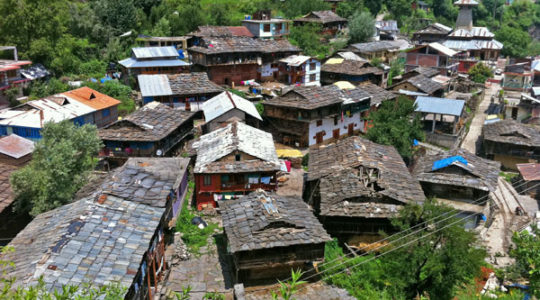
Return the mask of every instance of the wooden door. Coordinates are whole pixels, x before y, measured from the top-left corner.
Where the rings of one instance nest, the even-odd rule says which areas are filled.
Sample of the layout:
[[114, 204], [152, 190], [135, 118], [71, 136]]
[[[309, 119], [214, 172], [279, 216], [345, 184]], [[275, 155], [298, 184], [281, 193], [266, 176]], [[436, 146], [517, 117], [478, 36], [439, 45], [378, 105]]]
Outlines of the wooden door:
[[335, 140], [339, 139], [340, 135], [340, 130], [339, 128], [334, 130], [333, 131], [333, 137]]
[[318, 132], [316, 135], [316, 144], [322, 144], [323, 142], [323, 133], [325, 132]]
[[350, 136], [354, 134], [354, 123], [352, 123], [348, 125], [348, 135], [350, 135]]

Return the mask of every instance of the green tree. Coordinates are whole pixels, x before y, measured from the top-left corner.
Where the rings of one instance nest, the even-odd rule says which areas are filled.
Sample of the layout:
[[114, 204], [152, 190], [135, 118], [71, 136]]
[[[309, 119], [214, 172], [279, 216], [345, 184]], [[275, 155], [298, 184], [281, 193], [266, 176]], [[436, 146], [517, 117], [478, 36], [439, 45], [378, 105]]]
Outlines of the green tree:
[[510, 251], [510, 255], [516, 259], [516, 265], [524, 277], [529, 279], [531, 291], [536, 297], [540, 297], [540, 229], [534, 225], [530, 232], [526, 230], [521, 232], [516, 232], [512, 239], [515, 245], [515, 247]]
[[379, 0], [364, 0], [364, 5], [368, 8], [372, 15], [378, 15], [382, 8], [383, 1]]
[[502, 55], [513, 57], [524, 57], [528, 55], [527, 50], [531, 41], [531, 37], [527, 32], [517, 28], [503, 25], [501, 29], [496, 32], [496, 39], [505, 45], [501, 51]]
[[330, 48], [328, 45], [321, 43], [321, 37], [319, 34], [322, 28], [320, 24], [307, 24], [302, 26], [297, 26], [291, 27], [290, 31], [289, 40], [292, 44], [297, 46], [303, 50], [306, 55], [313, 56], [322, 59], [329, 54]]
[[96, 15], [100, 20], [102, 25], [110, 32], [111, 36], [117, 36], [130, 30], [135, 29], [137, 21], [136, 9], [133, 0], [117, 0], [113, 1], [105, 0], [95, 0], [93, 3], [93, 9]]
[[326, 10], [330, 9], [330, 5], [322, 0], [297, 0], [293, 1], [284, 1], [281, 8], [286, 18], [294, 18], [302, 16], [309, 13], [309, 12], [314, 11]]
[[154, 27], [152, 34], [154, 36], [171, 36], [171, 28], [170, 23], [167, 19], [163, 17], [158, 22]]
[[414, 139], [420, 140], [424, 140], [424, 133], [419, 115], [414, 114], [415, 107], [413, 101], [401, 96], [396, 101], [386, 101], [382, 103], [378, 110], [369, 115], [368, 120], [372, 126], [367, 132], [366, 137], [374, 142], [381, 144], [394, 146], [403, 158], [408, 158], [412, 156], [412, 144]]
[[336, 12], [338, 15], [344, 18], [351, 18], [354, 14], [358, 12], [365, 11], [369, 12], [369, 8], [365, 7], [362, 0], [359, 0], [355, 1], [347, 1], [339, 2]]
[[390, 69], [388, 77], [388, 85], [392, 85], [392, 81], [394, 77], [401, 75], [404, 71], [405, 61], [402, 59], [396, 58], [390, 62]]
[[51, 78], [50, 80], [46, 81], [37, 80], [32, 82], [30, 86], [30, 90], [29, 94], [31, 100], [39, 99], [69, 90], [69, 86], [60, 80], [55, 78]]
[[86, 125], [79, 127], [75, 126], [71, 121], [64, 121], [59, 123], [47, 123], [41, 131], [42, 137], [35, 145], [32, 161], [26, 166], [12, 174], [10, 180], [15, 196], [15, 209], [19, 211], [29, 211], [32, 216], [55, 208], [70, 202], [76, 191], [85, 184], [89, 172], [95, 168], [97, 161], [95, 157], [102, 145], [97, 133], [96, 125]]
[[470, 77], [474, 82], [481, 83], [485, 83], [487, 79], [493, 77], [493, 73], [490, 67], [489, 67], [482, 63], [477, 63], [472, 67], [470, 68], [468, 73]]
[[353, 16], [349, 21], [350, 41], [354, 43], [359, 43], [367, 41], [374, 36], [375, 32], [375, 21], [371, 15], [367, 12], [356, 12]]

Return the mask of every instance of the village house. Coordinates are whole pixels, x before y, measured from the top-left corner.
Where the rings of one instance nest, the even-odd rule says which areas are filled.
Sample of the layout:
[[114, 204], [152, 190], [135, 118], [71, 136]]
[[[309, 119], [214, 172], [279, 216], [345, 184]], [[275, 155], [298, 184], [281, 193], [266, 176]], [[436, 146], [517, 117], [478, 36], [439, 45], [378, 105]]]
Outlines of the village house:
[[381, 20], [379, 21], [375, 21], [375, 33], [374, 38], [376, 41], [381, 40], [395, 40], [400, 32], [396, 20]]
[[371, 61], [376, 58], [380, 59], [384, 62], [387, 63], [391, 61], [396, 58], [401, 51], [410, 48], [410, 44], [406, 40], [398, 39], [399, 40], [387, 41], [377, 41], [362, 43], [351, 44], [349, 47], [349, 50], [362, 57]]
[[516, 164], [529, 163], [535, 163], [539, 162], [540, 156], [540, 132], [533, 127], [518, 122], [513, 120], [504, 120], [484, 125], [483, 130], [483, 151], [488, 159], [499, 161], [505, 169], [517, 170]]
[[0, 109], [10, 106], [8, 96], [6, 93], [7, 89], [17, 88], [17, 97], [21, 97], [23, 94], [22, 88], [23, 89], [29, 81], [46, 77], [50, 74], [41, 64], [30, 66], [33, 62], [26, 60], [19, 60], [16, 47], [12, 46], [0, 46], [0, 54], [4, 51], [13, 51], [13, 59], [0, 59]]
[[168, 106], [188, 111], [199, 111], [204, 102], [224, 91], [222, 87], [209, 80], [208, 75], [203, 72], [194, 72], [190, 73], [186, 73], [170, 75], [139, 75], [138, 77], [142, 98], [143, 105], [154, 101], [159, 102]]
[[414, 33], [412, 39], [414, 43], [418, 45], [427, 44], [435, 42], [440, 42], [444, 40], [453, 30], [453, 28], [444, 25], [439, 23], [433, 23]]
[[[136, 76], [140, 74], [175, 74], [185, 72], [189, 72], [190, 64], [180, 59], [180, 54], [176, 47], [172, 46], [167, 46], [163, 47], [140, 47], [132, 48], [132, 57], [124, 59], [118, 62], [123, 67], [123, 71], [127, 76], [123, 77], [127, 80], [132, 76]], [[184, 56], [183, 51], [181, 56]]]
[[456, 149], [439, 154], [423, 156], [417, 161], [413, 171], [414, 176], [420, 183], [427, 197], [434, 197], [440, 202], [450, 206], [462, 212], [462, 217], [474, 214], [479, 214], [477, 216], [467, 221], [467, 228], [475, 228], [488, 200], [488, 195], [497, 189], [498, 180], [500, 169], [500, 163], [479, 157], [463, 149]]
[[253, 38], [254, 36], [247, 27], [243, 26], [216, 26], [207, 25], [203, 26], [198, 26], [198, 29], [190, 34], [193, 38], [192, 44], [195, 45], [199, 44], [201, 38], [216, 37], [248, 37]]
[[239, 96], [228, 91], [226, 91], [209, 100], [202, 105], [202, 109], [204, 114], [205, 123], [203, 126], [203, 133], [207, 133], [223, 127], [235, 121], [240, 121], [252, 127], [259, 128], [259, 124], [263, 121], [257, 109], [253, 103]]
[[236, 281], [247, 285], [266, 280], [275, 282], [277, 278], [283, 280], [289, 277], [292, 270], [309, 270], [317, 263], [324, 262], [324, 255], [325, 243], [332, 240], [317, 219], [307, 204], [303, 202], [301, 198], [280, 196], [275, 193], [270, 193], [259, 190], [237, 200], [224, 202], [222, 212], [223, 225], [229, 250], [233, 258]]
[[174, 109], [157, 102], [151, 102], [138, 110], [118, 121], [106, 127], [99, 130], [99, 136], [103, 142], [104, 146], [99, 155], [103, 157], [118, 158], [156, 156], [166, 156], [189, 136], [192, 134], [194, 122], [194, 113]]
[[516, 178], [516, 182], [524, 182], [515, 188], [520, 194], [524, 193], [537, 200], [540, 200], [540, 163], [526, 163], [524, 164], [517, 164], [516, 167], [519, 172], [519, 176]]
[[188, 43], [191, 38], [190, 36], [159, 37], [143, 35], [139, 35], [136, 40], [142, 47], [167, 47], [171, 46], [175, 47], [179, 54], [179, 58], [183, 59], [187, 58], [187, 53]]
[[32, 219], [26, 214], [15, 213], [13, 210], [14, 195], [10, 183], [10, 177], [12, 173], [25, 166], [32, 158], [32, 153], [34, 149], [34, 142], [16, 135], [12, 133], [10, 136], [0, 137], [0, 218], [3, 222], [0, 222], [0, 236], [1, 238], [0, 245], [6, 245], [12, 237], [13, 237]]
[[277, 173], [281, 169], [271, 134], [236, 121], [227, 126], [213, 131], [200, 137], [200, 139], [194, 142], [193, 147], [197, 153], [195, 165], [193, 172], [195, 177], [195, 197], [198, 210], [215, 207], [224, 201], [240, 197], [258, 189], [270, 191], [277, 189]]
[[270, 123], [270, 127], [276, 141], [288, 145], [293, 145], [297, 147], [310, 147], [332, 142], [338, 139], [358, 133], [364, 126], [364, 122], [361, 117], [362, 112], [369, 109], [370, 98], [368, 94], [359, 89], [353, 89], [341, 90], [335, 85], [320, 87], [296, 87], [278, 98], [263, 102], [265, 119]]
[[505, 119], [511, 119], [516, 120], [522, 123], [533, 124], [540, 124], [540, 100], [530, 95], [532, 94], [531, 90], [531, 94], [522, 92], [508, 91], [504, 93], [504, 109], [503, 113]]
[[388, 70], [383, 68], [373, 67], [368, 61], [356, 60], [349, 60], [341, 58], [331, 58], [322, 65], [321, 70], [321, 82], [326, 85], [341, 81], [347, 81], [355, 84], [359, 84], [363, 82], [370, 82], [385, 88], [388, 77]]
[[252, 35], [258, 38], [265, 39], [277, 39], [285, 37], [289, 34], [289, 26], [291, 21], [286, 19], [280, 18], [273, 18], [270, 10], [262, 10], [257, 12], [252, 16], [248, 16], [242, 21], [242, 25], [246, 27], [250, 31]]
[[458, 53], [436, 42], [425, 45], [418, 46], [407, 51], [406, 57], [405, 72], [421, 67], [428, 67], [437, 69], [441, 75], [450, 76], [456, 74], [459, 63], [453, 60], [453, 57]]
[[[538, 59], [531, 62], [531, 69], [533, 73], [533, 84], [532, 82], [533, 87], [539, 87], [540, 89], [540, 59]], [[540, 92], [536, 94], [540, 96]]]
[[319, 24], [323, 27], [321, 33], [327, 35], [336, 36], [338, 32], [346, 28], [348, 21], [347, 19], [341, 17], [334, 12], [330, 10], [324, 11], [313, 11], [302, 17], [293, 20], [295, 26], [301, 26], [307, 24]]
[[465, 101], [461, 100], [431, 97], [419, 96], [414, 103], [416, 107], [415, 112], [421, 114], [421, 116], [426, 136], [426, 141], [434, 144], [448, 148], [453, 148], [463, 130], [464, 126]]
[[180, 158], [155, 159], [131, 158], [124, 167], [114, 172], [100, 189], [91, 195], [37, 216], [30, 224], [13, 239], [9, 245], [15, 249], [14, 253], [7, 254], [5, 258], [16, 263], [16, 267], [11, 273], [15, 279], [14, 288], [37, 284], [38, 278], [43, 275], [46, 290], [62, 289], [64, 284], [81, 285], [86, 284], [98, 288], [110, 282], [117, 282], [127, 289], [123, 297], [127, 299], [152, 299], [167, 267], [165, 256], [165, 230], [172, 215], [174, 205], [178, 200], [176, 190], [187, 187], [186, 171], [189, 159]]
[[531, 88], [534, 74], [531, 70], [531, 64], [528, 62], [524, 62], [511, 65], [507, 65], [504, 70], [503, 74], [503, 78], [501, 84], [502, 89], [506, 91], [517, 91], [528, 92]]
[[290, 85], [318, 86], [320, 85], [321, 69], [321, 64], [319, 60], [308, 56], [300, 55], [293, 55], [279, 60], [279, 80]]
[[331, 235], [342, 238], [354, 235], [375, 235], [381, 230], [388, 233], [394, 230], [390, 223], [390, 219], [398, 214], [400, 208], [409, 203], [424, 203], [424, 194], [420, 185], [409, 173], [406, 166], [398, 152], [392, 146], [380, 145], [354, 135], [327, 147], [316, 149], [310, 152], [307, 181], [305, 185], [304, 200], [313, 208], [326, 229]]
[[440, 83], [422, 74], [407, 78], [403, 80], [393, 84], [387, 89], [395, 92], [399, 94], [410, 96], [426, 95], [430, 96], [439, 97], [443, 96], [444, 92], [444, 86]]
[[13, 133], [24, 138], [30, 139], [34, 141], [41, 139], [41, 130], [46, 122], [60, 122], [66, 120], [70, 120], [75, 124], [81, 126], [85, 124], [95, 124], [98, 128], [103, 127], [117, 120], [118, 116], [117, 106], [121, 103], [120, 101], [91, 89], [87, 87], [81, 87], [81, 88], [58, 94], [37, 100], [29, 101], [18, 106], [0, 111], [0, 136], [5, 136]]
[[440, 75], [439, 70], [435, 68], [427, 67], [418, 67], [413, 69], [403, 73], [403, 74], [393, 77], [392, 81], [394, 84], [419, 75], [422, 75], [433, 80], [436, 76]]
[[270, 40], [247, 38], [249, 37], [204, 37], [199, 40], [199, 45], [189, 48], [189, 50], [195, 69], [207, 72], [210, 80], [218, 84], [230, 85], [234, 84], [238, 85], [243, 81], [256, 79], [259, 80], [263, 77], [273, 76], [273, 74], [278, 74], [277, 63], [278, 60], [300, 52], [298, 48], [290, 44], [287, 39]]

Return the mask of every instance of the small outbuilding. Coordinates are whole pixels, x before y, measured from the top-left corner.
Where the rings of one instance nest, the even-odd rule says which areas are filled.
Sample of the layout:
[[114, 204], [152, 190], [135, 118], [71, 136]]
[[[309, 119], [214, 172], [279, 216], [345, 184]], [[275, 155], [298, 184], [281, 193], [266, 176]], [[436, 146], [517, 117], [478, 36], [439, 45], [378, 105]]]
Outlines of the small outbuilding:
[[314, 262], [323, 262], [325, 243], [332, 240], [314, 215], [309, 206], [299, 198], [279, 196], [279, 195], [259, 190], [251, 194], [236, 200], [225, 202], [222, 211], [223, 225], [228, 244], [228, 248], [233, 258], [235, 270], [236, 282], [248, 284], [263, 280], [272, 280], [288, 278], [293, 270], [302, 270], [311, 269]]
[[228, 91], [226, 91], [207, 101], [202, 106], [202, 107], [206, 124], [203, 127], [203, 132], [207, 133], [223, 127], [234, 121], [241, 121], [252, 127], [258, 128], [262, 119], [255, 105], [251, 102], [239, 96]]

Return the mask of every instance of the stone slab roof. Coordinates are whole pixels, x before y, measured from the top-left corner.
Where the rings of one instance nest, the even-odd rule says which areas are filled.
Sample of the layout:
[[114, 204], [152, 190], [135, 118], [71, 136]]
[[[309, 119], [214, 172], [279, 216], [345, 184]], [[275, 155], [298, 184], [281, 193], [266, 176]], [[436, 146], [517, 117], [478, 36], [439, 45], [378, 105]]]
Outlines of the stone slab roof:
[[202, 94], [219, 93], [225, 90], [218, 85], [211, 81], [210, 81], [206, 72], [193, 72], [191, 73], [183, 73], [171, 75], [168, 75], [169, 84], [173, 94], [174, 95], [186, 96]]
[[258, 191], [237, 200], [223, 202], [222, 216], [224, 229], [227, 236], [229, 246], [232, 253], [254, 250], [300, 245], [325, 243], [331, 239], [310, 209], [308, 205], [298, 198], [280, 196], [276, 194]]
[[326, 106], [342, 103], [342, 101], [339, 88], [333, 85], [321, 87], [315, 86], [299, 86], [289, 91], [280, 97], [269, 100], [264, 102], [265, 105], [276, 106], [283, 106], [311, 110]]
[[371, 66], [368, 62], [361, 61], [347, 60], [343, 60], [343, 62], [339, 64], [323, 64], [321, 68], [321, 72], [325, 72], [343, 74], [349, 75], [358, 76], [369, 74], [382, 75], [384, 71], [376, 67]]
[[[270, 133], [252, 127], [240, 122], [234, 122], [224, 127], [216, 130], [202, 136], [193, 145], [197, 152], [197, 156], [194, 169], [194, 173], [231, 173], [246, 172], [269, 171], [280, 171], [280, 164], [276, 152], [272, 136]], [[235, 151], [240, 151], [255, 158], [254, 159], [238, 161], [218, 161], [222, 158], [234, 152]]]
[[518, 122], [513, 120], [503, 120], [495, 123], [485, 125], [483, 128], [484, 140], [494, 142], [524, 146], [533, 147], [540, 147], [540, 131], [539, 131], [533, 127]]
[[253, 37], [253, 34], [244, 26], [199, 26], [197, 31], [193, 32], [188, 35], [199, 37], [227, 37], [238, 36]]
[[362, 90], [368, 93], [371, 97], [371, 106], [379, 106], [383, 101], [396, 99], [397, 95], [381, 87], [371, 83], [361, 83], [357, 88]]
[[18, 169], [18, 167], [2, 163], [0, 163], [0, 213], [10, 205], [14, 202], [14, 196], [11, 187], [10, 183], [9, 178], [12, 173]]
[[99, 135], [102, 140], [119, 141], [134, 141], [153, 142], [162, 140], [183, 124], [194, 117], [194, 113], [181, 110], [174, 109], [158, 102], [151, 102], [121, 120], [115, 122], [99, 130]]
[[[418, 181], [412, 177], [401, 157], [394, 147], [377, 144], [362, 138], [355, 136], [340, 141], [325, 148], [315, 149], [310, 153], [309, 164], [308, 181], [320, 179], [322, 185], [324, 181], [327, 185], [325, 190], [321, 187], [321, 211], [323, 211], [323, 197], [327, 203], [333, 204], [354, 196], [361, 197], [369, 194], [371, 199], [384, 196], [392, 199], [399, 203], [424, 202], [424, 194]], [[358, 186], [358, 172], [360, 168], [377, 170], [378, 174], [376, 181], [377, 188], [373, 189]], [[349, 186], [357, 191], [363, 189], [364, 191], [352, 194], [348, 190]]]
[[[488, 191], [495, 191], [497, 186], [500, 168], [500, 163], [498, 162], [482, 158], [475, 155], [466, 150], [458, 149], [435, 155], [427, 155], [420, 158], [417, 163], [413, 171], [413, 175], [421, 182], [426, 182], [438, 184], [448, 185], [472, 188]], [[454, 156], [461, 156], [467, 161], [466, 165], [461, 162], [457, 161], [445, 168], [433, 170], [434, 162]]]
[[201, 45], [189, 48], [189, 51], [197, 52], [205, 54], [240, 53], [238, 52], [255, 52], [263, 54], [266, 53], [291, 52], [298, 52], [301, 50], [293, 45], [286, 39], [273, 40], [257, 39], [246, 37], [203, 37]]
[[327, 10], [323, 11], [313, 11], [304, 16], [300, 18], [294, 19], [294, 21], [303, 22], [312, 22], [325, 24], [329, 23], [338, 22], [347, 22], [347, 19], [341, 17], [332, 11], [330, 10]]
[[414, 76], [395, 84], [391, 87], [397, 86], [403, 83], [403, 82], [407, 82], [414, 86], [418, 89], [423, 92], [431, 95], [432, 94], [439, 90], [441, 90], [444, 88], [443, 85], [438, 82], [435, 81], [430, 78], [420, 74], [421, 75]]
[[102, 193], [112, 195], [132, 201], [149, 205], [155, 207], [166, 207], [168, 193], [178, 187], [191, 160], [187, 158], [175, 157], [145, 158], [129, 158], [123, 166], [117, 169], [105, 180], [101, 186]]
[[143, 256], [150, 246], [151, 239], [155, 232], [165, 210], [114, 197], [108, 196], [95, 202], [90, 198], [85, 198], [39, 215], [9, 243], [16, 251], [1, 258], [14, 262], [16, 267], [9, 274], [16, 278], [15, 287], [24, 287], [37, 283], [37, 278], [43, 276], [47, 290], [60, 289], [65, 284], [79, 285], [86, 283], [96, 287], [115, 281], [126, 287], [131, 285], [141, 264]]

